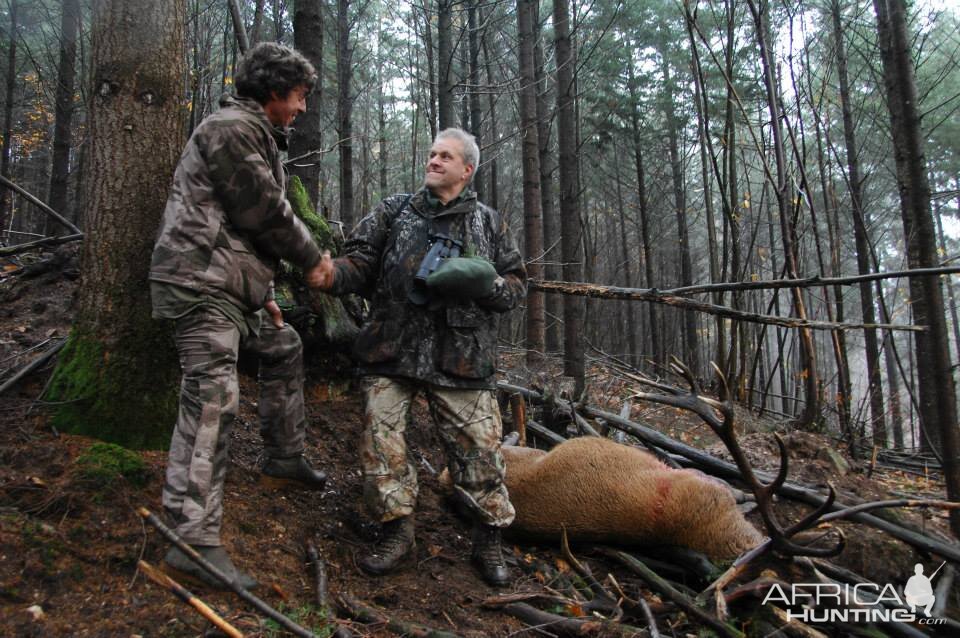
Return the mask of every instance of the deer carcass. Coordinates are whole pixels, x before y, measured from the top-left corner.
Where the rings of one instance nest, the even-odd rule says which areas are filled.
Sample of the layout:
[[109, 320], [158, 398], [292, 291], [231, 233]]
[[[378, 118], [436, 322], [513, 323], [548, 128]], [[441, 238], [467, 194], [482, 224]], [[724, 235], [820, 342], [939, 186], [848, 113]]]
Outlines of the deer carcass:
[[667, 466], [645, 451], [598, 437], [579, 437], [560, 444], [548, 452], [531, 448], [508, 446], [502, 448], [506, 463], [506, 484], [517, 516], [510, 530], [538, 537], [559, 538], [563, 527], [571, 540], [641, 545], [680, 545], [699, 551], [715, 559], [733, 558], [760, 543], [764, 538], [741, 514], [728, 486], [695, 470], [677, 470]]

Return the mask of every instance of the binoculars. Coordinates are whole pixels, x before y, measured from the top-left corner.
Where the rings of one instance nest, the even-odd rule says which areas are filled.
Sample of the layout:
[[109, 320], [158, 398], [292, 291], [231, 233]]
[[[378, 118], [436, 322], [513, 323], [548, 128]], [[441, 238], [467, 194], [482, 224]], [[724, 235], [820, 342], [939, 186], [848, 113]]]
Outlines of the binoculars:
[[463, 247], [463, 243], [443, 234], [430, 235], [430, 242], [428, 251], [421, 262], [414, 278], [414, 284], [409, 294], [409, 300], [418, 305], [424, 305], [429, 301], [430, 297], [426, 284], [426, 279], [442, 264], [445, 259], [459, 257]]

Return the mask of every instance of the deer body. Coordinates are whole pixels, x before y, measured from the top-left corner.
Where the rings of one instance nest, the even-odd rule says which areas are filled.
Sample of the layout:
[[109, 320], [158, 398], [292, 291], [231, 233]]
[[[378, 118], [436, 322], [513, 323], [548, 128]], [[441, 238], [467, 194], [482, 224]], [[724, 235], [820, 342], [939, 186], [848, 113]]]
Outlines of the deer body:
[[678, 470], [670, 468], [648, 453], [636, 448], [598, 437], [579, 437], [562, 443], [548, 452], [524, 447], [504, 446], [502, 450], [506, 463], [506, 484], [517, 515], [510, 529], [538, 537], [559, 538], [563, 526], [572, 540], [644, 545], [683, 545], [717, 559], [732, 558], [760, 543], [764, 537], [740, 514], [729, 488], [695, 470]]

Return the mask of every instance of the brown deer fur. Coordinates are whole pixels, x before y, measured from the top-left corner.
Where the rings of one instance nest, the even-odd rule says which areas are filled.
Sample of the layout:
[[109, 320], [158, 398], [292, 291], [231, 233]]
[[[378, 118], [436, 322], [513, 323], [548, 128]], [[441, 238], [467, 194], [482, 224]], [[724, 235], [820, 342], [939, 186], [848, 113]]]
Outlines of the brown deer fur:
[[506, 463], [506, 484], [517, 514], [511, 530], [540, 537], [558, 538], [564, 525], [571, 540], [644, 545], [677, 545], [689, 547], [716, 559], [732, 558], [760, 543], [763, 537], [739, 512], [729, 488], [695, 470], [678, 470], [670, 468], [645, 451], [598, 437], [579, 437], [560, 444], [548, 452], [529, 448], [508, 446], [502, 448]]

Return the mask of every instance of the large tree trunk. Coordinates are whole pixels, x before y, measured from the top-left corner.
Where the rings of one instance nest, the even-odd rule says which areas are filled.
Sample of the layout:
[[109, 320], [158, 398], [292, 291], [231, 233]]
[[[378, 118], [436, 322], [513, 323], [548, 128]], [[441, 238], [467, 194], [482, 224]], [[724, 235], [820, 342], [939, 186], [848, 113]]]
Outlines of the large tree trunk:
[[[312, 63], [317, 72], [317, 83], [312, 94], [307, 100], [307, 111], [297, 118], [295, 130], [290, 142], [289, 157], [297, 157], [309, 152], [322, 150], [322, 134], [321, 121], [323, 102], [322, 98], [323, 62], [323, 0], [296, 0], [294, 5], [293, 26], [295, 47]], [[290, 170], [291, 174], [299, 177], [308, 195], [315, 210], [320, 210], [319, 202], [320, 162], [322, 155], [318, 154], [293, 164]]]
[[[69, 212], [67, 195], [70, 170], [70, 154], [72, 139], [72, 130], [73, 102], [75, 83], [76, 40], [80, 22], [80, 13], [79, 0], [64, 0], [62, 4], [60, 52], [55, 103], [55, 116], [53, 150], [50, 185], [47, 202], [53, 209], [68, 218], [72, 217]], [[49, 235], [57, 230], [56, 223], [49, 218], [45, 235]]]
[[[930, 194], [918, 105], [917, 90], [906, 22], [906, 8], [903, 0], [874, 0], [880, 48], [894, 143], [894, 153], [909, 268], [935, 267], [938, 263], [933, 222], [930, 209]], [[927, 326], [927, 330], [915, 333], [916, 360], [923, 363], [917, 366], [921, 428], [932, 446], [940, 451], [943, 463], [948, 499], [960, 501], [960, 429], [957, 422], [956, 399], [947, 344], [949, 339], [941, 286], [939, 278], [910, 278], [911, 307], [915, 323]], [[960, 510], [950, 513], [952, 532], [960, 538]]]
[[[482, 121], [482, 110], [480, 84], [480, 34], [478, 30], [478, 6], [481, 0], [469, 0], [468, 6], [469, 84], [470, 131], [474, 136], [479, 147], [483, 146], [481, 137]], [[481, 167], [477, 165], [473, 180], [473, 186], [479, 201], [485, 201], [485, 192]]]
[[[561, 229], [562, 241], [563, 276], [565, 281], [582, 281], [583, 259], [579, 203], [575, 106], [574, 65], [570, 35], [570, 21], [569, 0], [554, 0], [553, 9], [557, 71], [557, 125], [559, 152]], [[582, 298], [568, 295], [564, 299], [564, 362], [565, 374], [574, 377], [577, 394], [584, 388], [584, 350], [582, 341], [584, 324], [584, 303]]]
[[[847, 69], [845, 47], [839, 2], [833, 0], [830, 8], [833, 27], [835, 53], [837, 64], [845, 145], [848, 167], [848, 174], [857, 260], [858, 274], [870, 274], [870, 244], [866, 223], [866, 214], [863, 208], [863, 180], [860, 168], [859, 153], [856, 143]], [[882, 448], [888, 447], [881, 377], [879, 344], [876, 329], [864, 329], [865, 349], [872, 429], [874, 444]], [[861, 313], [864, 324], [876, 324], [875, 306], [871, 283], [864, 281], [859, 284]]]
[[155, 229], [159, 222], [183, 141], [183, 101], [185, 0], [157, 3], [150, 0], [98, 0], [94, 3], [91, 33], [93, 90], [89, 107], [90, 148], [86, 200], [87, 233], [82, 254], [82, 276], [75, 323], [50, 384], [48, 398], [59, 403], [53, 421], [61, 429], [113, 441], [129, 447], [165, 447], [176, 412], [178, 366], [167, 323], [152, 320], [146, 281]]
[[[525, 250], [528, 274], [531, 278], [542, 279], [543, 230], [541, 212], [539, 148], [536, 107], [536, 81], [534, 69], [534, 17], [533, 0], [517, 0], [519, 70], [520, 74], [520, 121], [521, 129]], [[527, 297], [526, 310], [526, 336], [527, 362], [531, 368], [536, 368], [543, 359], [545, 335], [544, 310], [544, 294], [540, 292], [530, 292]]]
[[353, 181], [353, 145], [352, 140], [353, 132], [351, 91], [352, 69], [352, 50], [350, 46], [350, 21], [349, 16], [350, 0], [338, 0], [337, 27], [338, 40], [337, 53], [338, 100], [337, 104], [339, 164], [340, 177], [339, 192], [340, 213], [339, 217], [343, 224], [343, 233], [349, 233], [355, 224]]

